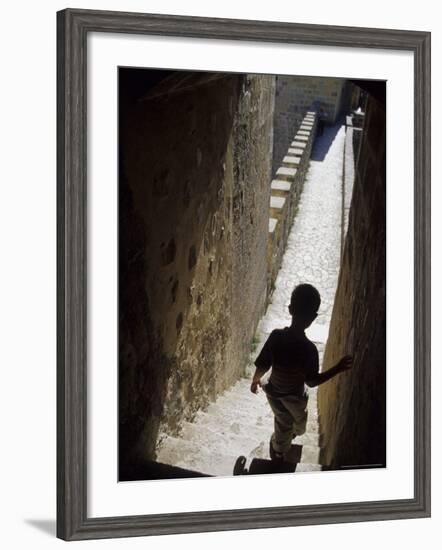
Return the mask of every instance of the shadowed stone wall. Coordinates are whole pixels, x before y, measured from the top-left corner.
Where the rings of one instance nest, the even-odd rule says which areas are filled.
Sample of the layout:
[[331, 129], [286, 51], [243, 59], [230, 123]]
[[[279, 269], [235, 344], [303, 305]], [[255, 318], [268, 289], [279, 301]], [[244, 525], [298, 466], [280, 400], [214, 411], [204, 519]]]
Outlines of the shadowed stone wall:
[[322, 463], [329, 464], [334, 467], [373, 464], [385, 464], [386, 457], [385, 424], [386, 377], [385, 370], [386, 362], [385, 243], [385, 104], [370, 97], [368, 101], [360, 152], [357, 166], [347, 234], [328, 340], [324, 357], [323, 370], [330, 368], [345, 354], [353, 354], [354, 365], [351, 371], [339, 375], [319, 388], [318, 401], [321, 429], [324, 445]]
[[323, 106], [329, 116], [327, 120], [328, 124], [334, 124], [341, 113], [350, 107], [351, 97], [351, 87], [347, 80], [336, 78], [278, 75], [276, 79], [275, 111], [273, 157], [272, 170], [274, 175], [281, 164], [288, 148], [307, 111], [314, 106]]
[[266, 255], [270, 190], [274, 77], [233, 75], [212, 80], [201, 73], [165, 73], [150, 71], [137, 74], [122, 70], [120, 76], [119, 305], [119, 379], [120, 464], [140, 458], [154, 459], [159, 430], [175, 433], [183, 419], [190, 419], [198, 409], [203, 408], [242, 374], [256, 326], [265, 304], [266, 288]]

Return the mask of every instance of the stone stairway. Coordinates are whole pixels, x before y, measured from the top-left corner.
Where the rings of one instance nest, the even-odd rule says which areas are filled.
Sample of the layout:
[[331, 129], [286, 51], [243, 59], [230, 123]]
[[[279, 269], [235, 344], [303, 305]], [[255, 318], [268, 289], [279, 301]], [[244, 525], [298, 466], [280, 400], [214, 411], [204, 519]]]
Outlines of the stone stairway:
[[[321, 362], [327, 335], [339, 270], [342, 203], [342, 173], [345, 133], [343, 127], [337, 126], [326, 129], [323, 137], [317, 139], [305, 180], [297, 214], [289, 235], [281, 266], [276, 279], [272, 300], [258, 326], [256, 337], [258, 345], [250, 360], [247, 377], [239, 380], [204, 411], [199, 411], [192, 422], [184, 422], [179, 437], [162, 434], [158, 443], [157, 458], [159, 462], [217, 476], [231, 476], [237, 457], [243, 454], [247, 459], [247, 468], [253, 458], [268, 458], [269, 440], [273, 430], [273, 416], [263, 391], [257, 395], [250, 393], [250, 384], [253, 371], [253, 361], [271, 331], [290, 324], [290, 318], [287, 308], [294, 285], [305, 281], [317, 286], [322, 298], [322, 302], [317, 321], [306, 331], [308, 337], [317, 345]], [[306, 433], [292, 442], [292, 462], [298, 462], [295, 472], [321, 471], [319, 421], [317, 407], [317, 388], [309, 389], [308, 417]], [[301, 134], [296, 138], [307, 137]]]
[[[236, 384], [222, 395], [204, 411], [199, 411], [193, 422], [184, 422], [180, 437], [165, 436], [159, 447], [157, 461], [217, 476], [231, 476], [237, 458], [241, 455], [246, 456], [248, 465], [255, 458], [268, 458], [269, 439], [273, 429], [273, 416], [263, 391], [256, 395], [250, 392], [250, 377], [240, 379]], [[316, 393], [311, 391], [309, 400], [307, 430], [304, 435], [293, 440], [296, 446], [293, 450], [299, 461], [296, 471], [320, 471], [319, 458], [320, 453]], [[300, 450], [297, 446], [302, 446]]]

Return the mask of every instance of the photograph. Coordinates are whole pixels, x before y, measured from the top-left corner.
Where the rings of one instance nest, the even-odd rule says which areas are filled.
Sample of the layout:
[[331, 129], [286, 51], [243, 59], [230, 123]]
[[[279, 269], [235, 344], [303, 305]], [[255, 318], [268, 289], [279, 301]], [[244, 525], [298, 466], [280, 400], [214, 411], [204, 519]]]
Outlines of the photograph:
[[217, 72], [118, 66], [118, 482], [224, 476], [308, 474], [320, 472], [388, 467], [386, 401], [386, 103], [388, 81], [305, 75]]

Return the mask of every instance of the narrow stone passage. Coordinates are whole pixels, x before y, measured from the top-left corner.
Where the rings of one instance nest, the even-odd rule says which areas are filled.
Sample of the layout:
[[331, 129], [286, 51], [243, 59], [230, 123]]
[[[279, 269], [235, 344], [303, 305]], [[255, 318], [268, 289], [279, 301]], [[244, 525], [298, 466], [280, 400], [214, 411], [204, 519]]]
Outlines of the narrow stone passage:
[[[325, 129], [323, 136], [316, 138], [304, 187], [295, 220], [291, 229], [281, 267], [277, 277], [271, 303], [259, 324], [257, 332], [258, 345], [251, 357], [249, 368], [249, 377], [241, 379], [204, 411], [199, 411], [193, 422], [185, 422], [180, 437], [160, 436], [156, 460], [163, 463], [198, 471], [206, 474], [230, 476], [237, 457], [243, 454], [249, 462], [252, 458], [268, 458], [268, 443], [273, 430], [273, 417], [263, 391], [256, 396], [249, 391], [254, 359], [272, 330], [290, 324], [290, 316], [287, 309], [293, 287], [302, 282], [307, 282], [316, 286], [321, 295], [322, 302], [317, 320], [307, 331], [308, 337], [318, 346], [321, 362], [328, 331], [339, 270], [341, 249], [342, 185], [345, 133], [345, 127], [339, 124]], [[318, 429], [318, 421], [316, 389], [310, 389], [307, 430], [304, 435], [295, 439], [294, 443], [302, 447], [300, 459], [296, 471], [310, 471], [319, 470], [320, 436]]]

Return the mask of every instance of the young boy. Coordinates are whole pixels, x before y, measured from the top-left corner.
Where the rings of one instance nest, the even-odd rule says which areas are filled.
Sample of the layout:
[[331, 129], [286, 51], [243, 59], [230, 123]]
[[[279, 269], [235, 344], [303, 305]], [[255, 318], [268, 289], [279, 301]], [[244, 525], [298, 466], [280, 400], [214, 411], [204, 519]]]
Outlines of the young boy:
[[[340, 373], [351, 368], [352, 356], [345, 356], [332, 368], [319, 374], [319, 361], [317, 348], [306, 336], [304, 331], [315, 320], [320, 304], [320, 296], [316, 288], [308, 284], [301, 284], [294, 289], [288, 309], [292, 317], [291, 326], [272, 331], [255, 361], [256, 370], [251, 385], [251, 391], [257, 394], [259, 385], [263, 388], [274, 415], [274, 431], [270, 443], [270, 457], [275, 460], [284, 460], [285, 454], [290, 450], [292, 439], [297, 435], [302, 435], [306, 431], [308, 394], [304, 384], [313, 387], [323, 383]], [[271, 367], [272, 371], [268, 382], [265, 386], [261, 385], [261, 378]]]

